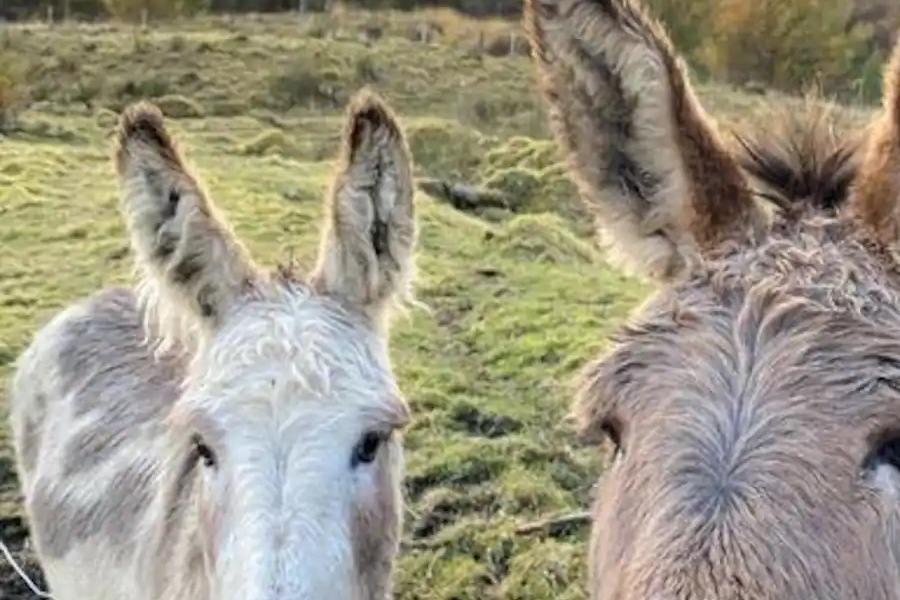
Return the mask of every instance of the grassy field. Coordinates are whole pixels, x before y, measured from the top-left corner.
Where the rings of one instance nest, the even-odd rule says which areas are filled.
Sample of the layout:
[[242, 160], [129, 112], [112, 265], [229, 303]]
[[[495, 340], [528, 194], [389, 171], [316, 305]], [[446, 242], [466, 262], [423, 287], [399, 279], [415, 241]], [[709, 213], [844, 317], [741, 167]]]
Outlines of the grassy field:
[[[408, 461], [406, 533], [396, 586], [398, 599], [584, 599], [586, 525], [522, 534], [523, 523], [585, 509], [603, 465], [603, 451], [578, 445], [566, 418], [575, 372], [598, 351], [650, 289], [608, 267], [586, 234], [590, 228], [565, 177], [532, 91], [532, 76], [515, 23], [465, 21], [444, 12], [411, 15], [354, 13], [335, 18], [254, 18], [187, 21], [141, 31], [125, 26], [18, 26], [0, 30], [0, 47], [19, 61], [29, 80], [31, 103], [0, 146], [0, 390], [36, 328], [66, 303], [105, 286], [129, 281], [130, 257], [119, 214], [107, 139], [119, 109], [144, 96], [158, 101], [214, 196], [259, 259], [271, 263], [293, 256], [309, 266], [315, 253], [323, 191], [328, 181], [345, 99], [363, 84], [376, 88], [394, 105], [407, 127], [419, 176], [483, 185], [505, 197], [507, 206], [463, 213], [422, 193], [417, 198], [421, 223], [418, 296], [428, 307], [398, 321], [392, 338], [395, 368], [416, 415], [406, 440]], [[701, 86], [704, 101], [729, 124], [744, 125], [765, 117], [769, 106], [795, 100], [743, 94], [717, 86]], [[0, 427], [0, 534], [19, 546], [25, 537], [8, 433]], [[0, 598], [14, 595], [10, 570], [0, 565]], [[425, 31], [444, 31], [424, 43]]]

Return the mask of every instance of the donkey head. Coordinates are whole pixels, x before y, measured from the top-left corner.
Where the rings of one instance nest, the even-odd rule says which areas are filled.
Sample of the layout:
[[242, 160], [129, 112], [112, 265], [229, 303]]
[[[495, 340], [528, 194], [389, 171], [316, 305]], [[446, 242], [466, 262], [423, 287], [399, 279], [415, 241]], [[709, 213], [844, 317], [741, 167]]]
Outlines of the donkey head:
[[664, 285], [604, 357], [587, 369], [576, 414], [585, 433], [605, 434], [617, 448], [616, 457], [597, 492], [590, 559], [593, 598], [624, 600], [751, 600], [782, 598], [900, 599], [900, 302], [895, 255], [900, 229], [900, 57], [891, 68], [887, 115], [873, 128], [861, 166], [854, 151], [818, 131], [784, 142], [763, 133], [739, 153], [730, 151], [698, 101], [663, 29], [632, 0], [527, 0], [525, 18], [551, 122], [581, 192], [614, 256]]
[[[318, 266], [304, 281], [282, 274], [267, 274], [251, 261], [179, 154], [155, 108], [141, 104], [125, 112], [118, 133], [117, 159], [125, 213], [142, 278], [150, 329], [170, 346], [188, 348], [193, 355], [184, 391], [169, 420], [164, 503], [158, 508], [165, 522], [149, 552], [169, 570], [173, 561], [196, 573], [184, 597], [259, 599], [383, 599], [389, 592], [391, 567], [399, 538], [402, 455], [398, 430], [408, 421], [408, 411], [390, 371], [383, 322], [392, 299], [408, 293], [415, 233], [410, 157], [403, 134], [387, 106], [365, 92], [350, 107], [337, 175], [327, 201], [327, 217]], [[151, 586], [177, 585], [157, 577]]]

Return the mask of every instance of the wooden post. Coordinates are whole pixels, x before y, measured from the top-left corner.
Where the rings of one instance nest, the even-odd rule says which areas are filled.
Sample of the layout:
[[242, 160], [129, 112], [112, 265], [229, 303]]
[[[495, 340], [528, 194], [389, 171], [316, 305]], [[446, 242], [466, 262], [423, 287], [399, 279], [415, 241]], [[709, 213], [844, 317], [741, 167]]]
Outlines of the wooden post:
[[54, 8], [52, 4], [48, 4], [47, 9], [47, 23], [52, 26], [54, 22]]
[[68, 22], [71, 17], [71, 0], [63, 0], [63, 22]]
[[148, 26], [149, 10], [145, 5], [141, 11], [141, 29], [146, 30]]

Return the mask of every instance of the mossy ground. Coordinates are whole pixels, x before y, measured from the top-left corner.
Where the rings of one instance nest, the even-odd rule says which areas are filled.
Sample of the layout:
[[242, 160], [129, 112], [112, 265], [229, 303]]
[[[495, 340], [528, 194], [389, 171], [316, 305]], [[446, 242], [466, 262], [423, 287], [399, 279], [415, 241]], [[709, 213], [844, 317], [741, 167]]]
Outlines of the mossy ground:
[[[292, 257], [309, 266], [315, 256], [323, 193], [328, 185], [346, 98], [361, 85], [375, 86], [394, 106], [409, 130], [419, 175], [493, 185], [523, 196], [518, 215], [491, 224], [418, 195], [421, 234], [417, 296], [426, 306], [397, 321], [392, 340], [394, 367], [416, 415], [407, 436], [406, 531], [396, 584], [397, 598], [435, 600], [501, 598], [539, 600], [584, 598], [586, 527], [522, 536], [517, 526], [546, 516], [585, 509], [603, 465], [602, 451], [578, 445], [567, 418], [575, 372], [595, 355], [649, 289], [608, 267], [583, 233], [588, 229], [546, 131], [532, 90], [529, 61], [518, 53], [499, 57], [478, 49], [478, 28], [493, 34], [515, 24], [460, 22], [430, 43], [414, 42], [422, 15], [360, 13], [334, 19], [256, 18], [184, 21], [142, 31], [117, 25], [7, 27], [0, 44], [28, 61], [32, 102], [12, 133], [0, 140], [0, 383], [4, 383], [35, 330], [61, 307], [104, 286], [127, 283], [132, 263], [119, 215], [108, 138], [117, 111], [134, 99], [162, 97], [174, 115], [171, 125], [218, 202], [259, 260], [272, 264]], [[734, 122], [757, 120], [770, 100], [706, 85], [701, 93], [714, 110]], [[18, 522], [21, 512], [7, 430], [0, 427], [0, 525]], [[383, 29], [375, 41], [373, 22]]]

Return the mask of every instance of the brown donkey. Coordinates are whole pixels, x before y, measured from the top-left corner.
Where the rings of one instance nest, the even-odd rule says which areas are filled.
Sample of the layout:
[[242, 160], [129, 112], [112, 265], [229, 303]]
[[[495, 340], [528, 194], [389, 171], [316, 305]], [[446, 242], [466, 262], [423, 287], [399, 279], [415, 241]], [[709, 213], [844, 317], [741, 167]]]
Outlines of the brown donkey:
[[741, 153], [730, 152], [699, 103], [664, 31], [631, 0], [527, 0], [525, 18], [552, 126], [605, 240], [623, 261], [665, 284], [606, 355], [587, 369], [576, 413], [586, 434], [605, 432], [619, 450], [597, 494], [590, 557], [592, 595], [597, 600], [758, 600], [762, 599], [883, 600], [900, 598], [900, 277], [897, 251], [900, 234], [900, 49], [889, 70], [886, 111], [859, 153], [828, 134], [821, 121], [787, 139], [768, 134], [744, 141]]

